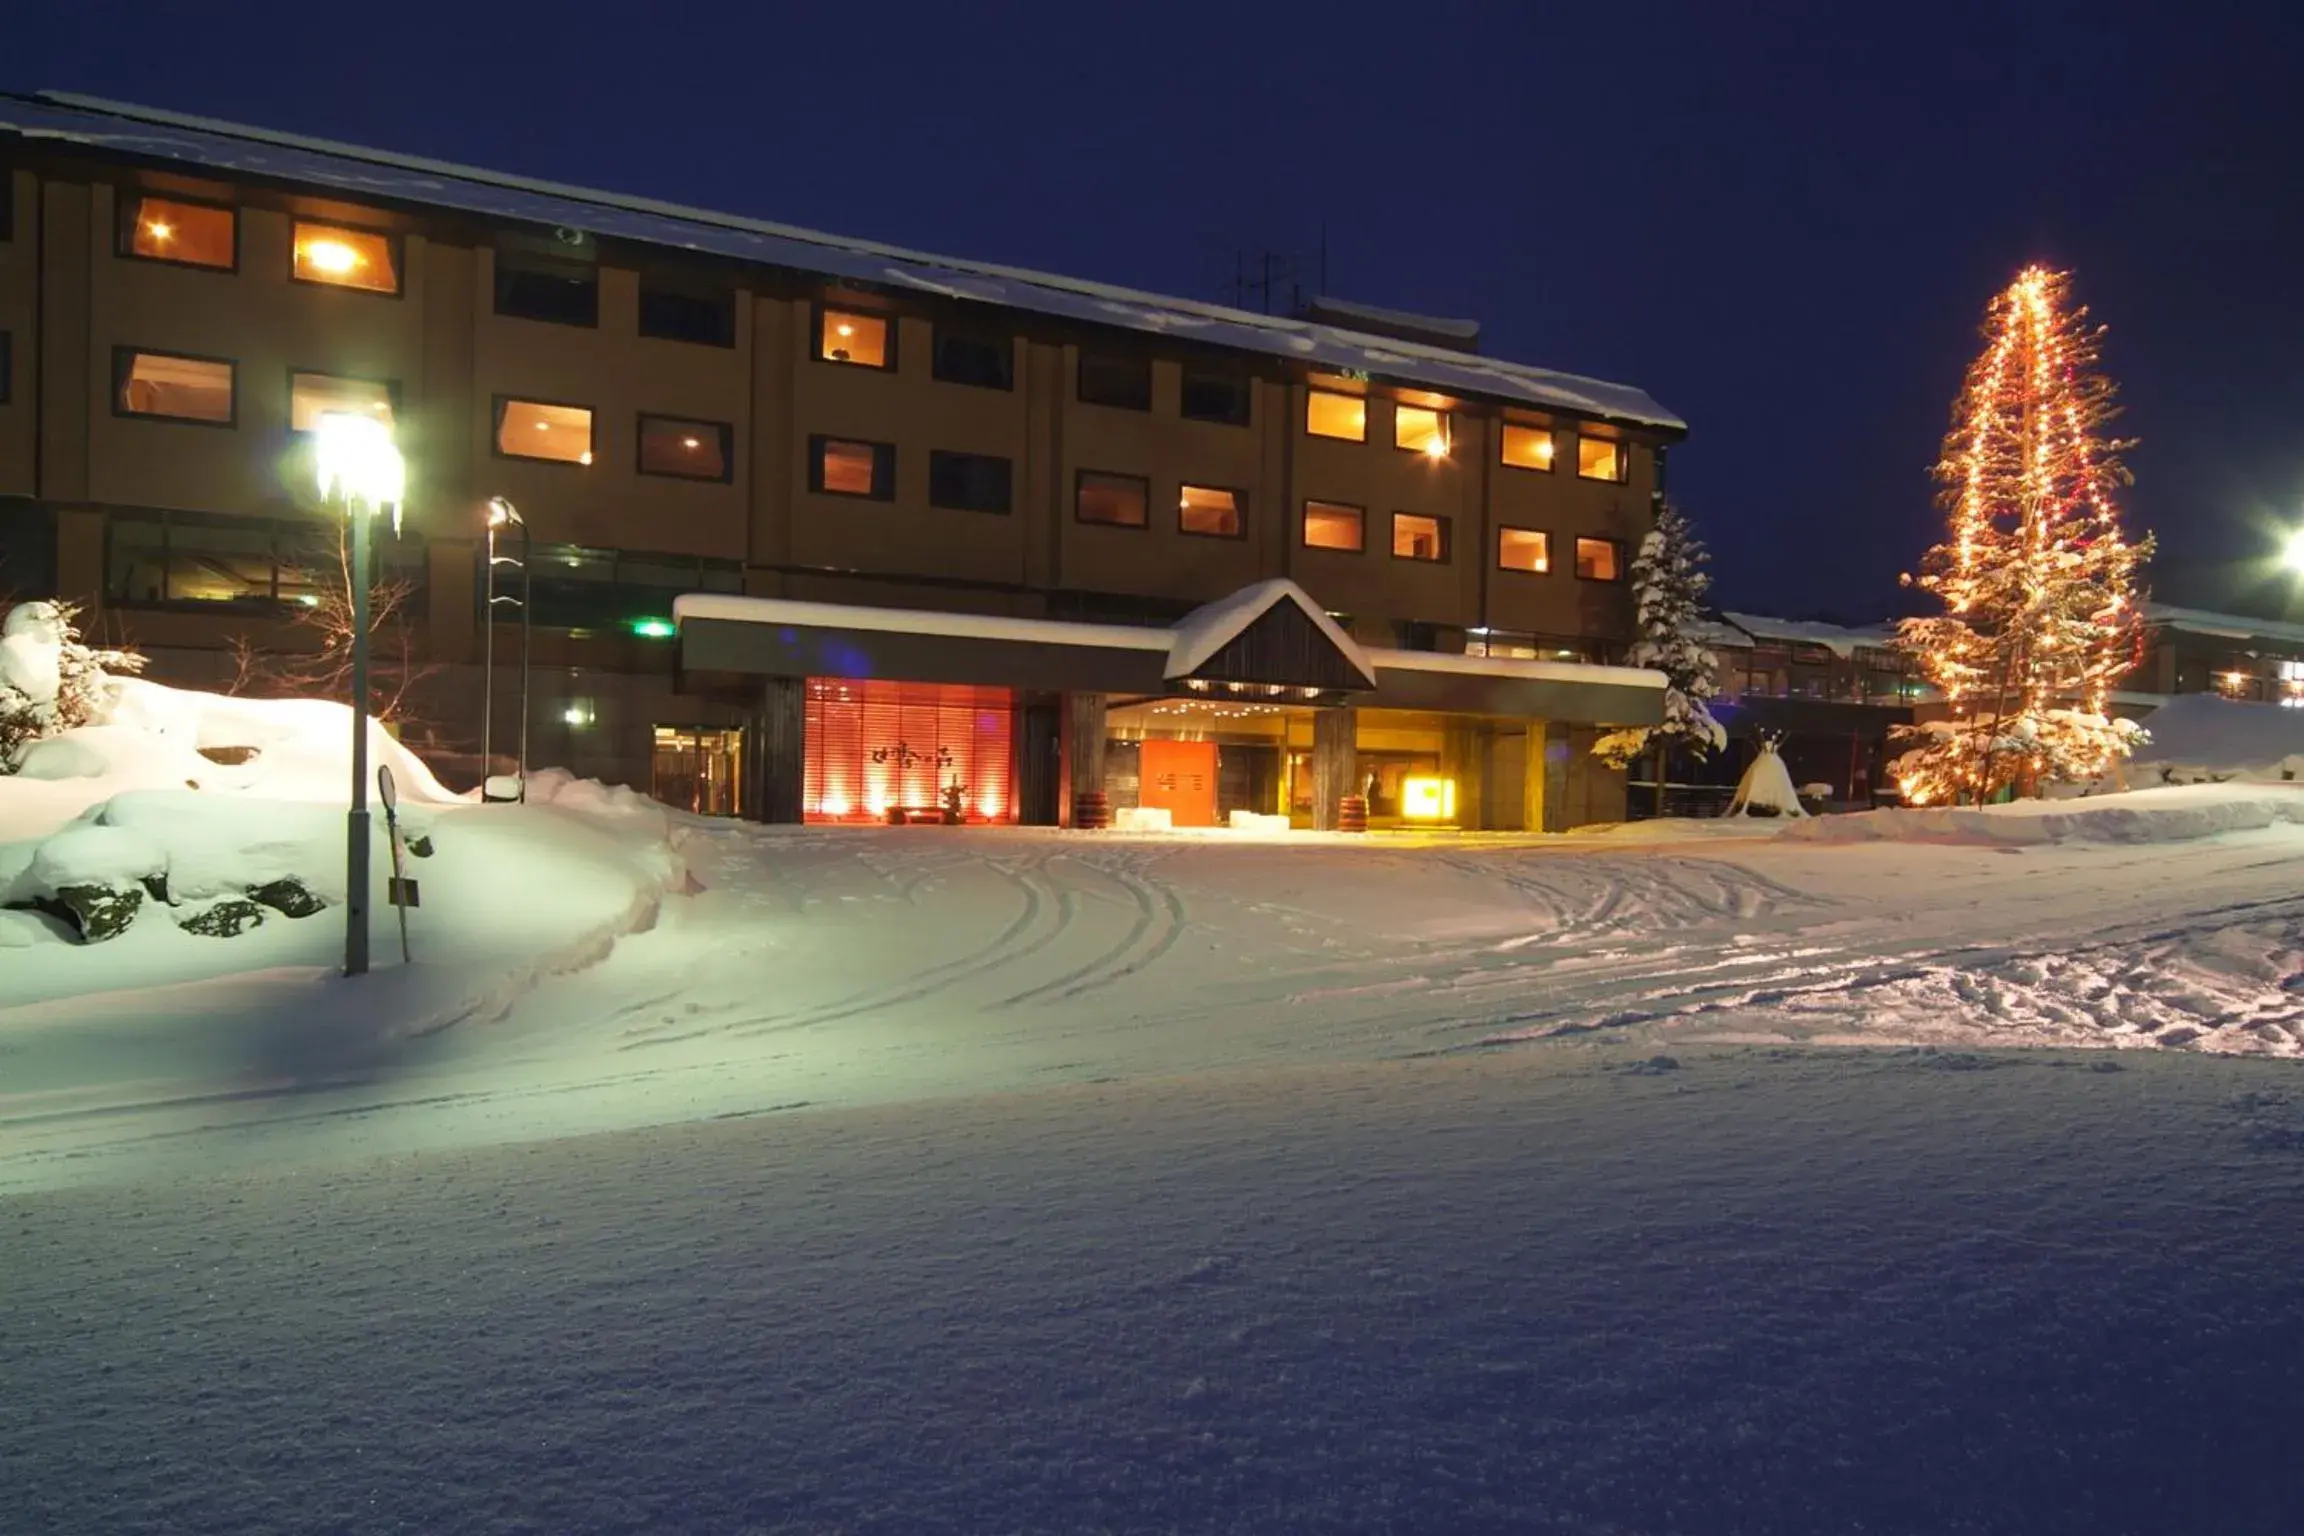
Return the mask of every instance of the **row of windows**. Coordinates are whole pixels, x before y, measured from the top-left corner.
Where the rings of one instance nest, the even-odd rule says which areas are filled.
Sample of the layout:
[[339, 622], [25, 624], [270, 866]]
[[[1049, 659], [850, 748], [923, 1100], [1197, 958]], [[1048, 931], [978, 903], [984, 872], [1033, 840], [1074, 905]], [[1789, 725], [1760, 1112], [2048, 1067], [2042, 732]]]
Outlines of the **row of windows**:
[[[1349, 504], [1311, 500], [1305, 503], [1301, 538], [1306, 547], [1359, 554], [1366, 549], [1366, 509]], [[1391, 552], [1394, 558], [1446, 562], [1452, 558], [1452, 520], [1443, 516], [1394, 512], [1391, 521]], [[1507, 525], [1498, 529], [1497, 567], [1502, 570], [1544, 575], [1553, 570], [1549, 532]], [[1580, 579], [1602, 582], [1621, 582], [1626, 570], [1623, 546], [1612, 539], [1579, 536], [1574, 540], [1575, 573]]]
[[[124, 347], [115, 350], [115, 407], [118, 414], [225, 427], [236, 425], [238, 366], [234, 361]], [[494, 403], [494, 445], [502, 456], [589, 466], [596, 454], [596, 414], [592, 408], [499, 396]], [[636, 421], [636, 467], [641, 474], [725, 482], [733, 476], [733, 424], [640, 412]], [[293, 370], [289, 375], [290, 431], [311, 432], [326, 412], [351, 412], [393, 422], [399, 406], [394, 383]]]
[[[227, 271], [240, 266], [237, 209], [192, 200], [123, 194], [119, 250], [124, 256]], [[599, 324], [598, 269], [587, 264], [504, 249], [495, 261], [495, 311], [507, 316], [588, 328]], [[290, 275], [297, 280], [396, 295], [403, 291], [398, 237], [376, 231], [295, 220]], [[638, 326], [641, 335], [732, 348], [735, 340], [735, 301], [732, 289], [688, 287], [645, 276], [640, 287]], [[932, 333], [931, 375], [939, 381], [1008, 392], [1016, 384], [1013, 338], [939, 324]], [[826, 362], [883, 370], [897, 365], [897, 328], [893, 317], [819, 305], [815, 311], [814, 356]], [[1088, 352], [1080, 356], [1076, 389], [1081, 402], [1148, 413], [1152, 406], [1151, 363], [1146, 355]], [[1251, 421], [1252, 381], [1240, 372], [1210, 365], [1185, 364], [1179, 410], [1183, 419], [1246, 426]], [[1367, 440], [1367, 399], [1361, 395], [1316, 389], [1307, 395], [1306, 434], [1356, 443]], [[1444, 458], [1453, 450], [1450, 416], [1443, 406], [1403, 401], [1395, 409], [1395, 447]], [[1499, 463], [1526, 470], [1551, 471], [1556, 451], [1550, 428], [1506, 421], [1500, 435]], [[1612, 439], [1578, 435], [1575, 461], [1579, 478], [1621, 484], [1628, 478], [1628, 447]]]

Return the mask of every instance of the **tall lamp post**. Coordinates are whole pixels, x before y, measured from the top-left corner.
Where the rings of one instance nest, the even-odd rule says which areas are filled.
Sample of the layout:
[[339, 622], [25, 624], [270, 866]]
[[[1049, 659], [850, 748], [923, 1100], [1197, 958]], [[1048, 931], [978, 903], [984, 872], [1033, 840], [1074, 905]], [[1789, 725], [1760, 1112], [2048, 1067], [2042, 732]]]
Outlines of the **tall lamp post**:
[[[493, 641], [496, 605], [506, 602], [515, 603], [521, 611], [521, 653], [517, 798], [524, 803], [527, 764], [532, 616], [532, 568], [530, 531], [513, 503], [499, 495], [488, 502], [485, 600], [483, 733], [482, 740], [482, 800], [490, 798], [488, 784], [492, 777], [493, 684], [494, 680]], [[518, 564], [522, 577], [521, 596], [516, 599], [497, 595], [497, 572], [500, 564]], [[497, 552], [499, 532], [509, 526], [520, 530], [520, 553], [516, 561]]]
[[2282, 562], [2288, 570], [2294, 573], [2304, 573], [2304, 529], [2299, 529], [2288, 536], [2283, 547]]
[[370, 843], [368, 801], [368, 690], [371, 520], [378, 509], [390, 505], [396, 532], [405, 492], [406, 466], [387, 425], [373, 417], [344, 412], [325, 412], [319, 417], [315, 437], [317, 478], [322, 499], [339, 501], [351, 525], [351, 592], [353, 639], [351, 694], [352, 728], [352, 772], [347, 826], [345, 975], [363, 975], [369, 968]]

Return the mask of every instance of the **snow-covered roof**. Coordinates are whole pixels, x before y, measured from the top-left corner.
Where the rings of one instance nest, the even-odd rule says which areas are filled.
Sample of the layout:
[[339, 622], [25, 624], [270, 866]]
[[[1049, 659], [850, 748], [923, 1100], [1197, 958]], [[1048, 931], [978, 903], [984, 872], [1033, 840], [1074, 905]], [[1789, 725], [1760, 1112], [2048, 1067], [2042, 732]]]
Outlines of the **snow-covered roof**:
[[1371, 689], [1378, 683], [1366, 654], [1299, 586], [1283, 577], [1259, 582], [1192, 611], [1175, 626], [1169, 657], [1163, 674], [1168, 680], [1189, 677], [1276, 605], [1292, 601], [1315, 625]]
[[2222, 638], [2274, 640], [2292, 644], [2304, 644], [2304, 624], [2271, 620], [2181, 607], [2160, 603], [2148, 603], [2144, 611], [2147, 622], [2153, 625]]
[[1723, 612], [1722, 619], [1752, 638], [1821, 645], [1843, 658], [1850, 657], [1858, 647], [1872, 648], [1887, 647], [1894, 643], [1896, 632], [1893, 625], [1845, 626], [1816, 621], [1791, 620], [1739, 612]]
[[1327, 370], [1357, 370], [1454, 394], [1504, 399], [1609, 420], [1684, 432], [1686, 423], [1638, 388], [1289, 317], [1272, 316], [1040, 272], [929, 254], [744, 217], [64, 93], [44, 92], [34, 97], [0, 95], [0, 134], [334, 190], [349, 198], [384, 199], [703, 253], [887, 288], [914, 291], [1295, 360]]
[[1388, 327], [1417, 330], [1430, 334], [1451, 337], [1466, 345], [1476, 342], [1481, 327], [1479, 321], [1471, 319], [1430, 316], [1387, 308], [1321, 295], [1312, 300], [1309, 308], [1316, 313], [1378, 329]]
[[1534, 681], [1604, 684], [1661, 689], [1668, 683], [1662, 672], [1644, 668], [1587, 663], [1476, 656], [1461, 654], [1374, 648], [1364, 654], [1378, 670], [1434, 672], [1489, 676]]
[[1174, 643], [1173, 631], [1165, 628], [1091, 623], [751, 597], [695, 592], [674, 598], [675, 620], [716, 619], [747, 623], [1000, 640], [1031, 644], [1170, 651]]

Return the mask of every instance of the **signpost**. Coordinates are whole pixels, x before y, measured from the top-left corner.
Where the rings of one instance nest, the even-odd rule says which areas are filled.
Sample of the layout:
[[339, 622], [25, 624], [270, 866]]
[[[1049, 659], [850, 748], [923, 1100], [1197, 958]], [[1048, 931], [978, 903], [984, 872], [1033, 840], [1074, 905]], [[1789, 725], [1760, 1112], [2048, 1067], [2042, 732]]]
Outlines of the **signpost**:
[[385, 765], [378, 768], [379, 795], [384, 807], [391, 851], [393, 873], [388, 883], [388, 899], [398, 915], [404, 965], [411, 960], [407, 916], [408, 909], [420, 905], [418, 881], [406, 876], [404, 843], [396, 816], [397, 800], [396, 782], [389, 766]]

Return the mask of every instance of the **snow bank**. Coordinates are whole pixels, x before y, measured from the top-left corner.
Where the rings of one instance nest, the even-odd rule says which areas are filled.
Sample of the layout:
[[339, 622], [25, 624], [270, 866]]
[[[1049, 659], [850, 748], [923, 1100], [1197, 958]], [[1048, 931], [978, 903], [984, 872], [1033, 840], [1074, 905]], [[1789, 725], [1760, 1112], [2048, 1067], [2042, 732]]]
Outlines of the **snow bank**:
[[1784, 839], [1835, 844], [1885, 842], [1997, 845], [2076, 843], [2150, 844], [2183, 841], [2304, 820], [2304, 788], [2215, 784], [2164, 787], [2074, 800], [2023, 801], [1983, 808], [1963, 807], [1899, 808], [1817, 818], [1790, 825], [1780, 834]]
[[2276, 783], [2304, 778], [2304, 710], [2230, 700], [2209, 693], [2175, 696], [2142, 721], [2152, 740], [2134, 755], [2130, 777], [2133, 782], [2181, 784], [2241, 780]]
[[[350, 711], [322, 700], [236, 700], [128, 680], [112, 720], [35, 744], [18, 776], [0, 777], [0, 909], [0, 949], [0, 1028], [11, 1006], [294, 967], [332, 968], [342, 951]], [[554, 772], [535, 776], [529, 805], [481, 805], [450, 794], [420, 760], [378, 728], [369, 742], [373, 761], [395, 775], [406, 874], [418, 883], [419, 905], [408, 913], [411, 951], [418, 962], [453, 974], [467, 1007], [500, 1007], [535, 977], [597, 960], [621, 934], [652, 925], [663, 896], [687, 883], [670, 812], [641, 795]], [[371, 799], [371, 953], [378, 968], [399, 961], [398, 916], [386, 897], [394, 850], [380, 802]], [[128, 914], [118, 933], [98, 943], [78, 943], [75, 924], [96, 936], [72, 893], [94, 891]]]

